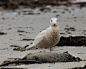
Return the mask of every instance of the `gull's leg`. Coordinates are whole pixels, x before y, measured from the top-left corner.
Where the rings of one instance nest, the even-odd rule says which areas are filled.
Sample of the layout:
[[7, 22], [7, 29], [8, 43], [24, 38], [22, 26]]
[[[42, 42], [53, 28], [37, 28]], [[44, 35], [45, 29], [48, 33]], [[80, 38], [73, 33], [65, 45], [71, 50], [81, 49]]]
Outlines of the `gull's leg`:
[[50, 48], [50, 52], [54, 49]]
[[[56, 47], [52, 48], [54, 47], [50, 48], [50, 51], [56, 51], [59, 49]], [[55, 49], [56, 49], [57, 50], [55, 50]]]
[[43, 52], [45, 52], [45, 49], [43, 49]]

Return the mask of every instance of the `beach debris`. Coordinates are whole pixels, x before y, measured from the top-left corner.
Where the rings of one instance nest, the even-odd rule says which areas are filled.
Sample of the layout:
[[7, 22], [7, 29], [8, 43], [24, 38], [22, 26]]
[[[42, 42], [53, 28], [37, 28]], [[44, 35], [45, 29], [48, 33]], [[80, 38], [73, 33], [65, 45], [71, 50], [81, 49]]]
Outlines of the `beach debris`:
[[18, 47], [20, 48], [15, 48], [12, 50], [17, 51], [26, 51], [26, 49], [22, 47], [23, 48]]
[[21, 33], [26, 31], [21, 30], [18, 30], [18, 32], [22, 32]]
[[28, 9], [24, 9], [20, 11], [19, 14], [19, 15], [23, 14], [21, 15], [39, 15], [40, 14], [39, 10], [35, 9], [36, 10]]
[[64, 14], [66, 12], [64, 11], [61, 13]]
[[0, 32], [0, 35], [6, 35], [8, 33]]
[[17, 51], [26, 51], [26, 47], [30, 46], [28, 45], [26, 45], [23, 47], [16, 45], [10, 45], [10, 47], [16, 47], [12, 50]]
[[15, 47], [22, 48], [20, 46], [16, 45], [10, 45], [10, 47]]
[[85, 32], [86, 32], [86, 30], [82, 30]]
[[35, 39], [23, 39], [20, 41], [33, 41]]
[[62, 32], [61, 32], [60, 34], [66, 34]]
[[6, 18], [2, 17], [3, 20], [6, 20], [4, 19]]
[[[29, 33], [31, 32], [27, 32], [22, 30], [18, 30], [17, 32], [22, 33]], [[20, 33], [20, 35], [21, 35], [21, 34]]]
[[16, 47], [12, 50], [17, 51], [25, 51], [26, 50], [25, 47], [21, 47], [17, 45], [12, 45], [9, 47]]
[[13, 28], [8, 28], [8, 30], [11, 30]]
[[68, 27], [70, 28], [64, 28], [64, 30], [71, 31], [75, 31], [77, 30], [73, 27]]
[[20, 34], [18, 35], [20, 36], [24, 36], [26, 35]]
[[53, 11], [53, 13], [57, 13], [59, 11]]
[[3, 62], [0, 66], [0, 67], [9, 65], [10, 64], [14, 64], [15, 63], [17, 65], [21, 63], [22, 64], [29, 64], [40, 63], [40, 62], [32, 60], [11, 60], [13, 61], [5, 60], [7, 61], [3, 61]]
[[67, 62], [78, 61], [82, 61], [79, 57], [75, 57], [70, 54], [67, 52], [62, 52], [64, 53], [58, 52], [39, 52], [35, 53], [30, 53], [23, 57], [23, 58], [16, 60], [7, 61], [3, 61], [3, 62], [0, 66], [5, 66], [11, 64], [15, 64], [13, 63], [17, 64], [21, 63], [24, 64], [28, 64], [41, 63], [49, 63], [62, 62]]
[[66, 33], [71, 34], [73, 34], [69, 31], [65, 31]]
[[57, 14], [56, 17], [59, 17], [60, 15], [61, 14]]
[[82, 34], [86, 35], [86, 30], [83, 30]]
[[41, 9], [40, 7], [40, 11], [45, 12], [50, 12], [51, 10], [51, 9], [46, 7], [42, 7]]
[[86, 46], [86, 37], [84, 36], [75, 36], [65, 37], [63, 36], [61, 37], [59, 43], [55, 46]]

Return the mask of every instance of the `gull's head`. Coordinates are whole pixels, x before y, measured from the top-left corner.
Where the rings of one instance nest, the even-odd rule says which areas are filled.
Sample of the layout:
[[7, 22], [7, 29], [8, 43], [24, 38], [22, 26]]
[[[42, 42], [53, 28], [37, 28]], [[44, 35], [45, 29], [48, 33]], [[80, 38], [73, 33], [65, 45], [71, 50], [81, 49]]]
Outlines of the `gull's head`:
[[58, 18], [54, 17], [50, 19], [50, 23], [52, 27], [57, 27], [58, 25], [58, 21], [59, 23]]

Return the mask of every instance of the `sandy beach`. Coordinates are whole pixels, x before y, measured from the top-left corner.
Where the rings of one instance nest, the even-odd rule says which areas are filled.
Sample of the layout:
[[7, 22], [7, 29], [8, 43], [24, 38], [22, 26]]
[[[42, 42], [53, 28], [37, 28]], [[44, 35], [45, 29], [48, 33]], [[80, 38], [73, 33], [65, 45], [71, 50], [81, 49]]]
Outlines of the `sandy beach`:
[[[40, 8], [32, 9], [18, 9], [14, 11], [10, 10], [3, 11], [3, 13], [1, 10], [0, 15], [0, 32], [3, 34], [0, 34], [0, 64], [5, 60], [9, 60], [11, 58], [21, 58], [25, 56], [26, 54], [31, 53], [39, 52], [40, 50], [21, 51], [13, 51], [14, 47], [11, 47], [11, 45], [15, 45], [23, 47], [26, 45], [31, 45], [32, 42], [33, 44], [33, 40], [25, 41], [21, 40], [24, 39], [34, 39], [39, 32], [47, 28], [48, 26], [49, 28], [50, 23], [50, 21], [49, 23], [51, 17], [58, 17], [59, 21], [60, 31], [60, 33], [64, 33], [60, 35], [63, 36], [67, 37], [72, 35], [73, 36], [86, 36], [86, 7], [80, 8], [77, 6], [74, 5], [70, 7], [62, 6], [55, 6], [50, 8], [51, 10], [52, 11], [44, 12], [39, 11]], [[33, 68], [38, 69], [61, 69], [79, 67], [84, 67], [82, 66], [86, 65], [86, 61], [82, 61], [78, 62], [62, 62], [64, 63], [60, 62], [52, 63], [34, 64], [25, 65], [11, 66], [5, 66], [9, 68], [13, 67], [20, 68], [35, 69]], [[64, 46], [62, 47], [57, 47], [56, 46], [55, 51], [62, 52], [68, 51], [68, 52], [74, 56], [79, 57], [83, 60], [86, 60], [86, 47], [82, 46], [79, 47], [73, 46], [74, 47], [70, 46]], [[24, 11], [25, 10], [30, 10], [34, 11], [35, 14], [31, 15], [32, 14], [23, 15], [22, 11]], [[72, 31], [66, 32], [65, 28], [68, 28], [66, 27], [71, 27], [75, 28], [75, 31]], [[36, 12], [38, 12], [41, 14], [36, 14]], [[20, 14], [20, 15], [18, 14], [19, 12]], [[48, 51], [50, 50], [45, 50]]]

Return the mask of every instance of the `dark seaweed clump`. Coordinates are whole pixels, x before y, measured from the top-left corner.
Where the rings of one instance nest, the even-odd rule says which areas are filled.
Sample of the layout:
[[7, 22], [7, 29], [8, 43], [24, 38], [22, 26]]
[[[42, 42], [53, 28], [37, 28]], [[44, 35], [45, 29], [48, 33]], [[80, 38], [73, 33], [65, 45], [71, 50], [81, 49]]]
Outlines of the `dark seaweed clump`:
[[74, 36], [76, 37], [70, 36], [72, 37], [61, 37], [59, 43], [55, 46], [86, 46], [86, 37], [84, 36]]

